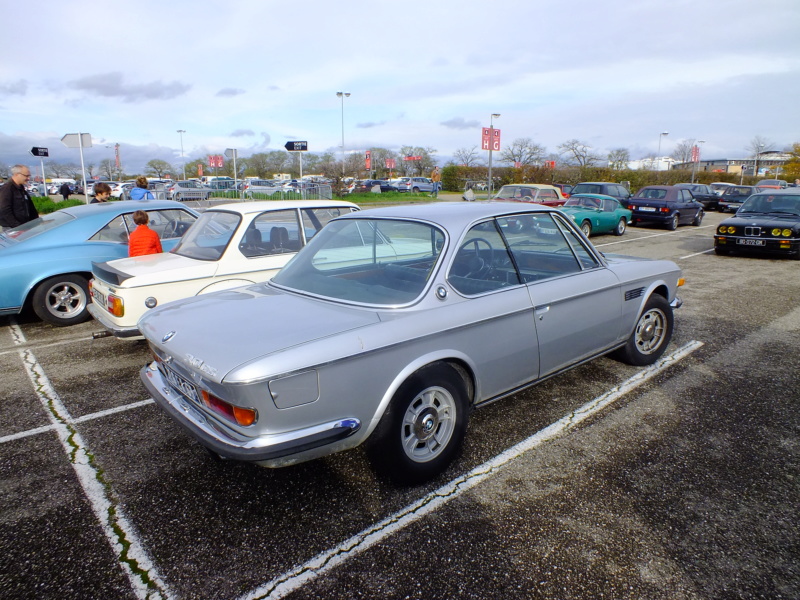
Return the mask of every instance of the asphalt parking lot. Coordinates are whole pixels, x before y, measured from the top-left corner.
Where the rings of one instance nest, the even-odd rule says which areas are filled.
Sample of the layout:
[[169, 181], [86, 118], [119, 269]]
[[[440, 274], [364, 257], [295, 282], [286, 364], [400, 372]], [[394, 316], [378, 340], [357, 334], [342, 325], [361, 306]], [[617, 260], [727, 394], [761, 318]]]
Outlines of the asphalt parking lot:
[[642, 598], [667, 600], [737, 598], [797, 599], [800, 595], [800, 469], [797, 375], [800, 370], [800, 262], [714, 255], [712, 234], [722, 215], [710, 212], [701, 227], [684, 226], [674, 232], [648, 227], [631, 228], [623, 237], [598, 236], [591, 239], [602, 251], [675, 260], [686, 276], [669, 356], [656, 366], [640, 370], [604, 357], [472, 414], [464, 454], [443, 476], [426, 486], [399, 489], [375, 478], [360, 449], [277, 471], [216, 460], [181, 432], [149, 399], [137, 375], [150, 356], [144, 343], [91, 337], [100, 328], [93, 322], [57, 329], [29, 317], [0, 317], [0, 364], [4, 380], [0, 397], [0, 597], [49, 599], [124, 598], [270, 598], [549, 599]]

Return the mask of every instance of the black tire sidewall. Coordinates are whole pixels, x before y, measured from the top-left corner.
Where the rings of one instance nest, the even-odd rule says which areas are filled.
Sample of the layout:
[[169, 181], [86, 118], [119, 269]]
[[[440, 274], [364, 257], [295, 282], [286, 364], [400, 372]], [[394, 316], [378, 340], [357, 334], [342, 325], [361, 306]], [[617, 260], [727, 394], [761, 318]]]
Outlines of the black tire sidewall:
[[[637, 319], [634, 329], [626, 345], [617, 352], [616, 357], [628, 364], [635, 366], [646, 366], [654, 363], [663, 355], [672, 338], [674, 327], [674, 316], [672, 308], [666, 298], [658, 294], [654, 294], [649, 297]], [[636, 329], [641, 319], [646, 313], [654, 308], [660, 310], [665, 314], [667, 322], [667, 331], [659, 347], [653, 352], [649, 354], [644, 354], [640, 352], [636, 344]]]
[[[379, 424], [370, 437], [366, 448], [372, 465], [379, 474], [400, 485], [413, 485], [427, 481], [444, 471], [461, 451], [468, 423], [468, 412], [469, 404], [464, 383], [457, 371], [447, 364], [434, 364], [425, 367], [412, 374], [399, 388]], [[421, 391], [433, 386], [445, 388], [454, 398], [456, 416], [452, 435], [446, 447], [434, 458], [426, 462], [417, 462], [408, 457], [401, 443], [401, 434], [403, 419], [410, 404]]]
[[[75, 274], [64, 275], [51, 277], [43, 281], [36, 287], [31, 300], [33, 309], [37, 316], [46, 322], [59, 326], [67, 326], [83, 322], [89, 319], [88, 305], [91, 300], [88, 288], [88, 282], [85, 277]], [[59, 318], [53, 315], [47, 308], [46, 298], [48, 290], [60, 283], [68, 284], [80, 288], [85, 297], [85, 305], [83, 310], [76, 315], [69, 318]]]

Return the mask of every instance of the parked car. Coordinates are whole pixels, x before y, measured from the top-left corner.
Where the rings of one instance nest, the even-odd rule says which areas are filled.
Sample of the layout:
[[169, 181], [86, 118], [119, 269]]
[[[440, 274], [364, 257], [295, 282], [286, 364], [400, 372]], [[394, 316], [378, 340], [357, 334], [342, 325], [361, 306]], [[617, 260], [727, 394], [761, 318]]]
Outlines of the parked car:
[[112, 185], [111, 197], [115, 198], [119, 200], [125, 200], [129, 199], [130, 192], [134, 185], [134, 183], [120, 182], [115, 182], [113, 186]]
[[561, 208], [563, 212], [569, 215], [580, 228], [587, 238], [592, 234], [609, 233], [619, 236], [623, 235], [632, 216], [632, 212], [624, 208], [617, 199], [599, 194], [573, 194]]
[[404, 484], [427, 480], [444, 470], [463, 446], [470, 410], [497, 400], [568, 368], [609, 353], [632, 365], [652, 364], [662, 355], [671, 338], [681, 272], [674, 262], [600, 254], [562, 211], [540, 205], [494, 202], [448, 203], [387, 207], [352, 213], [332, 221], [269, 282], [172, 302], [147, 312], [138, 323], [156, 359], [140, 372], [148, 392], [169, 416], [216, 455], [272, 467], [286, 466], [364, 444], [376, 469]]
[[401, 177], [397, 183], [396, 182], [397, 191], [404, 192], [420, 193], [421, 192], [432, 192], [433, 188], [433, 183], [431, 179], [424, 177]]
[[670, 230], [674, 230], [682, 224], [700, 225], [704, 216], [703, 205], [695, 200], [690, 191], [673, 186], [645, 186], [629, 199], [629, 207], [632, 212], [631, 224], [635, 226], [642, 223], [649, 222], [664, 225]]
[[492, 198], [493, 201], [529, 202], [554, 207], [563, 205], [566, 201], [562, 194], [560, 189], [551, 185], [543, 184], [509, 184], [501, 187]]
[[176, 201], [195, 200], [208, 200], [212, 192], [212, 190], [195, 180], [174, 181], [166, 190], [168, 198]]
[[377, 186], [381, 193], [397, 191], [399, 189], [386, 180], [382, 180], [368, 179], [366, 180], [362, 180], [356, 181], [350, 191], [350, 193], [367, 193], [372, 192], [375, 187]]
[[681, 183], [674, 186], [681, 189], [688, 189], [692, 194], [695, 199], [703, 205], [704, 210], [715, 210], [719, 208], [719, 196], [709, 185], [693, 183]]
[[715, 254], [726, 255], [732, 252], [779, 256], [788, 256], [795, 260], [800, 260], [800, 188], [788, 188], [784, 190], [774, 190], [764, 191], [750, 196], [733, 216], [721, 221], [714, 237]]
[[281, 186], [270, 180], [252, 179], [254, 180], [246, 180], [244, 187], [245, 196], [248, 198], [253, 198], [262, 195], [268, 197], [281, 192]]
[[158, 233], [165, 252], [175, 246], [179, 238], [179, 224], [192, 224], [199, 214], [177, 203], [166, 201], [129, 201], [88, 204], [58, 210], [0, 234], [0, 315], [18, 314], [29, 304], [41, 319], [56, 325], [70, 325], [90, 318], [87, 308], [90, 299], [88, 285], [93, 261], [106, 261], [128, 256], [128, 234], [136, 227], [131, 216], [135, 210], [146, 210], [150, 219], [150, 228]]
[[736, 184], [725, 182], [715, 182], [710, 184], [710, 186], [714, 192], [718, 195], [722, 195], [722, 194], [726, 188], [733, 186]]
[[574, 186], [570, 184], [554, 183], [553, 182], [553, 186], [559, 188], [564, 198], [569, 198], [572, 192]]
[[631, 194], [627, 187], [621, 184], [610, 182], [583, 182], [575, 185], [570, 194], [581, 194], [586, 193], [607, 195], [615, 198], [620, 201], [624, 208], [628, 208], [628, 200]]
[[205, 185], [212, 190], [235, 190], [236, 181], [232, 179], [217, 179], [215, 180], [208, 181]]
[[734, 185], [725, 188], [719, 200], [719, 205], [721, 212], [736, 212], [746, 199], [759, 191], [755, 186], [744, 186]]
[[257, 201], [228, 204], [206, 210], [172, 252], [123, 259], [92, 264], [92, 302], [89, 308], [91, 315], [116, 337], [141, 337], [136, 322], [148, 310], [173, 300], [267, 280], [283, 266], [331, 219], [359, 208], [350, 202], [330, 201]]
[[756, 186], [765, 188], [784, 189], [788, 188], [788, 182], [784, 180], [776, 179], [765, 179], [757, 182]]

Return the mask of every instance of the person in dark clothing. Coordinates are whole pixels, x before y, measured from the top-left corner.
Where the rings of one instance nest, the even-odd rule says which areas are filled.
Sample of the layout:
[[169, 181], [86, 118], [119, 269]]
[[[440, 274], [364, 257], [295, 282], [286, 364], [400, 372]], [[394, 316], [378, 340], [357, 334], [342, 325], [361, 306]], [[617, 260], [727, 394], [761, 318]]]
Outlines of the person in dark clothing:
[[61, 186], [59, 190], [60, 195], [61, 194], [64, 201], [68, 200], [70, 195], [72, 192], [70, 185], [66, 182], [64, 182]]
[[28, 167], [23, 165], [14, 165], [11, 169], [12, 177], [0, 187], [0, 231], [13, 228], [38, 218], [38, 213], [32, 200], [24, 186], [30, 177], [30, 171]]

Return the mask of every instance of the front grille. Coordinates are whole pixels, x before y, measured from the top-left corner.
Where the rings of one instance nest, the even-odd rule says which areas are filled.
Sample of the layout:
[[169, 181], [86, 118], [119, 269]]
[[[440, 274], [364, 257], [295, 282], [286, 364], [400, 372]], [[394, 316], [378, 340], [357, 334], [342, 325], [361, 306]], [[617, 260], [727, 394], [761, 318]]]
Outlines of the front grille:
[[746, 236], [761, 236], [762, 232], [762, 231], [761, 227], [750, 226], [746, 226], [744, 231]]

